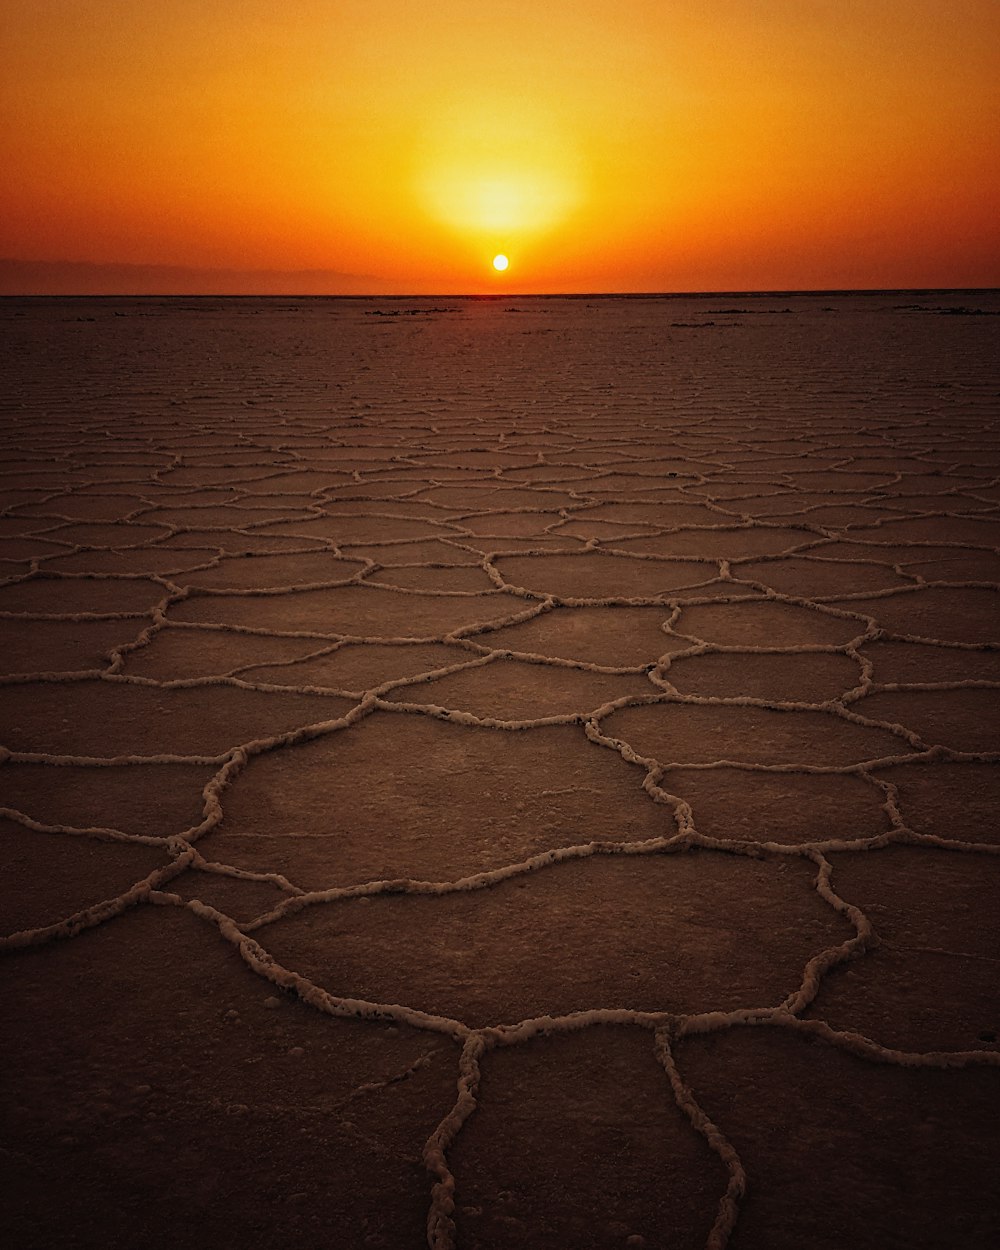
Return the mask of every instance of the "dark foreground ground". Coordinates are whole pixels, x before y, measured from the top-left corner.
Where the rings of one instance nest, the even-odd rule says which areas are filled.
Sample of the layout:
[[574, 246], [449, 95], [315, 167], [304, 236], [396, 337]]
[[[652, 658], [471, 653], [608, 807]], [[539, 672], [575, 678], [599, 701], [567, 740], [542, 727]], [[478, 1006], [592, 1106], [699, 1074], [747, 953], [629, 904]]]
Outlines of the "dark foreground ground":
[[0, 604], [3, 1002], [4, 1230], [14, 1250], [298, 1246], [722, 1250], [985, 1250], [1000, 1243], [996, 1148], [1000, 1074], [997, 664], [1000, 514], [996, 295], [941, 293], [650, 300], [1, 300]]

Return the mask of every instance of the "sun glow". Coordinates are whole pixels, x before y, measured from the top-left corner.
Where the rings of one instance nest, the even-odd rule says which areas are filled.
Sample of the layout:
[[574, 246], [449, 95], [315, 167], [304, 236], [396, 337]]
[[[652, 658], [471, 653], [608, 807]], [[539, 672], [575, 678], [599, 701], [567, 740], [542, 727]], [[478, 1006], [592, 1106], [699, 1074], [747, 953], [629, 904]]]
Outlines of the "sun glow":
[[505, 271], [509, 265], [509, 260], [507, 256], [501, 253], [494, 256], [492, 263], [493, 268], [499, 272]]
[[488, 108], [463, 101], [461, 106], [451, 107], [427, 127], [417, 155], [416, 188], [428, 215], [461, 234], [537, 234], [557, 227], [582, 200], [583, 188], [573, 143], [563, 129], [532, 114], [500, 105]]

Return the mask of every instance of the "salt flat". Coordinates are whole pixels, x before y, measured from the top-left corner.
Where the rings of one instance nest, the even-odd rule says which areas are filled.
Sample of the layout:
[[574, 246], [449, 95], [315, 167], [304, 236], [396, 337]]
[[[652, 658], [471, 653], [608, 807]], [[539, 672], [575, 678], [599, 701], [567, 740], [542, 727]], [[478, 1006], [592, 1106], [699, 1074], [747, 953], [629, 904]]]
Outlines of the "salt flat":
[[0, 454], [3, 889], [7, 1225], [16, 1246], [321, 1247], [827, 1248], [996, 1246], [1000, 1232], [992, 1143], [1000, 1104], [999, 851], [1000, 505], [996, 292], [543, 299], [29, 299], [0, 301], [3, 444]]

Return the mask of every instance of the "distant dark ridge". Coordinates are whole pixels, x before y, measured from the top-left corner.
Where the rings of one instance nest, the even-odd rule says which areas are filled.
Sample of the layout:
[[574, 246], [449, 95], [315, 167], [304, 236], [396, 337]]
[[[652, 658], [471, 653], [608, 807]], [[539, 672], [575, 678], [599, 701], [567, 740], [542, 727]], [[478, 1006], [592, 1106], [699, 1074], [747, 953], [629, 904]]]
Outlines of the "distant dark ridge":
[[297, 296], [299, 289], [304, 294], [322, 295], [329, 293], [359, 294], [362, 288], [377, 285], [379, 280], [375, 275], [344, 272], [328, 269], [277, 270], [273, 269], [240, 270], [231, 268], [194, 267], [152, 264], [99, 263], [70, 261], [27, 261], [0, 257], [0, 293], [22, 295], [106, 295], [108, 286], [116, 288], [113, 295], [160, 296], [215, 296], [241, 295], [247, 286], [259, 287], [261, 296]]

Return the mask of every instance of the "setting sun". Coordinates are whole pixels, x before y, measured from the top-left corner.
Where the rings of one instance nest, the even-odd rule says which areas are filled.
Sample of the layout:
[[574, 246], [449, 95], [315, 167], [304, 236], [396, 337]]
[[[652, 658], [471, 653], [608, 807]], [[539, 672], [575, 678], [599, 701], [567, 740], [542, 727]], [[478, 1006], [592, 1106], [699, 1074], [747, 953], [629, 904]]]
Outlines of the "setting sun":
[[501, 253], [495, 256], [492, 263], [495, 270], [502, 272], [508, 268], [509, 264], [509, 260], [507, 256]]
[[0, 57], [0, 166], [8, 171], [0, 227], [0, 290], [121, 290], [338, 293], [477, 292], [497, 285], [490, 259], [500, 242], [523, 291], [649, 291], [991, 285], [998, 281], [998, 148], [992, 132], [1000, 9], [994, 0], [958, 0], [946, 10], [935, 0], [893, 0], [846, 5], [694, 0], [683, 6], [640, 0], [622, 8], [593, 0], [498, 0], [366, 5], [309, 0], [280, 13], [262, 0], [221, 0], [213, 6], [48, 0], [42, 5], [8, 4]]

